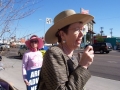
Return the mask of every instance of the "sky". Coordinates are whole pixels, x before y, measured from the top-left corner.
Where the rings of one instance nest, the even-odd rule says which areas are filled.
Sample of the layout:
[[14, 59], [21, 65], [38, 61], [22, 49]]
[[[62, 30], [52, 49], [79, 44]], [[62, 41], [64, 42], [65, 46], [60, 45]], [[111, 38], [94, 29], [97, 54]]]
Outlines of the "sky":
[[11, 31], [16, 25], [16, 29], [15, 34], [17, 38], [21, 38], [25, 36], [27, 36], [26, 38], [30, 38], [26, 35], [34, 34], [38, 35], [40, 37], [44, 36], [44, 33], [54, 24], [46, 24], [46, 18], [51, 18], [53, 20], [56, 15], [62, 11], [69, 9], [73, 9], [74, 10], [78, 13], [80, 12], [80, 8], [82, 8], [86, 10], [89, 10], [89, 14], [93, 16], [94, 16], [94, 20], [96, 23], [94, 25], [94, 32], [97, 33], [95, 34], [100, 33], [100, 27], [103, 27], [104, 34], [110, 36], [110, 29], [113, 28], [113, 36], [120, 37], [120, 22], [119, 24], [120, 18], [120, 0], [42, 0], [40, 4], [39, 3], [40, 8], [36, 12], [29, 16], [25, 18], [15, 22], [13, 26], [12, 28], [11, 26]]

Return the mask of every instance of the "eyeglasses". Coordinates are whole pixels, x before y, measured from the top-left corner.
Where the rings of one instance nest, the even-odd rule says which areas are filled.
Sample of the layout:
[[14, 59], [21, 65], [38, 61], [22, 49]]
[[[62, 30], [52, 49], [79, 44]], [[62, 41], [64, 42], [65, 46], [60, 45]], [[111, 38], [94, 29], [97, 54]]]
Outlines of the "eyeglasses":
[[30, 40], [30, 43], [38, 43], [38, 40]]
[[73, 29], [75, 34], [79, 34], [81, 31], [82, 35], [84, 33], [84, 29], [82, 28], [71, 28]]

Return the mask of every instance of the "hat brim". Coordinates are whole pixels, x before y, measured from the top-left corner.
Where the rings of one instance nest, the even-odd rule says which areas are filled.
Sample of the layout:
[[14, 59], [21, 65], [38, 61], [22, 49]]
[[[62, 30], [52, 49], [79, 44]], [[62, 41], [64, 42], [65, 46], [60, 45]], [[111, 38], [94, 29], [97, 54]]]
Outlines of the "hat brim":
[[[43, 45], [43, 40], [40, 38], [34, 38], [38, 40], [38, 49], [41, 49], [42, 48], [44, 44]], [[25, 43], [28, 48], [31, 49], [32, 49], [31, 45], [30, 40], [27, 40]]]
[[57, 31], [67, 25], [77, 22], [81, 21], [82, 23], [83, 21], [83, 25], [87, 24], [89, 22], [94, 19], [94, 17], [90, 15], [86, 14], [74, 14], [68, 17], [64, 18], [58, 22], [57, 22], [52, 26], [49, 28], [45, 35], [45, 40], [48, 44], [51, 43], [56, 43], [58, 40], [56, 36], [55, 35]]

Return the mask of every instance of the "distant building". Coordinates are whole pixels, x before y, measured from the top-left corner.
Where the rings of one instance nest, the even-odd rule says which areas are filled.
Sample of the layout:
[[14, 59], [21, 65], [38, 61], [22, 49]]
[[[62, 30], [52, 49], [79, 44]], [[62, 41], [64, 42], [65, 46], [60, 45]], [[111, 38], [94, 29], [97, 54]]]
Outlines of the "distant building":
[[120, 37], [113, 37], [111, 38], [107, 38], [106, 37], [105, 42], [107, 42], [111, 43], [113, 48], [116, 49], [119, 47], [120, 47]]
[[20, 41], [20, 43], [25, 43], [26, 40], [23, 38], [21, 38]]
[[94, 26], [95, 22], [93, 19], [92, 21], [86, 24], [88, 28], [88, 31], [86, 35], [86, 40], [91, 44], [93, 44], [93, 35], [95, 34], [94, 30]]
[[[93, 36], [93, 43], [95, 43], [100, 42], [98, 40], [98, 36]], [[104, 39], [108, 37], [106, 36], [99, 36]]]

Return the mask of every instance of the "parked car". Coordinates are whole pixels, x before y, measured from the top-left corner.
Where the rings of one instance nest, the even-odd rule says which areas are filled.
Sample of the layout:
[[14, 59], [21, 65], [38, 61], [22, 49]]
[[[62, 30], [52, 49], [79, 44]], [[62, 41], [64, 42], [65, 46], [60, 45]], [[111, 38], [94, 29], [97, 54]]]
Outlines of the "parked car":
[[116, 50], [120, 50], [120, 46], [119, 44], [116, 48]]
[[111, 43], [103, 42], [99, 43], [95, 43], [92, 45], [94, 50], [94, 52], [98, 51], [103, 54], [104, 52], [109, 53], [111, 51], [112, 51], [113, 48], [112, 47]]
[[[20, 45], [18, 52], [18, 54], [21, 58], [27, 50], [30, 50], [25, 46], [27, 45]], [[41, 52], [43, 56], [44, 56], [44, 55], [46, 51], [46, 49], [48, 49], [46, 46], [44, 50], [44, 48], [40, 49]]]
[[10, 50], [10, 46], [9, 45], [4, 43], [0, 43], [0, 49], [1, 51], [6, 50]]
[[27, 45], [20, 45], [18, 52], [18, 54], [20, 57], [24, 55], [23, 54], [29, 49], [25, 46]]

